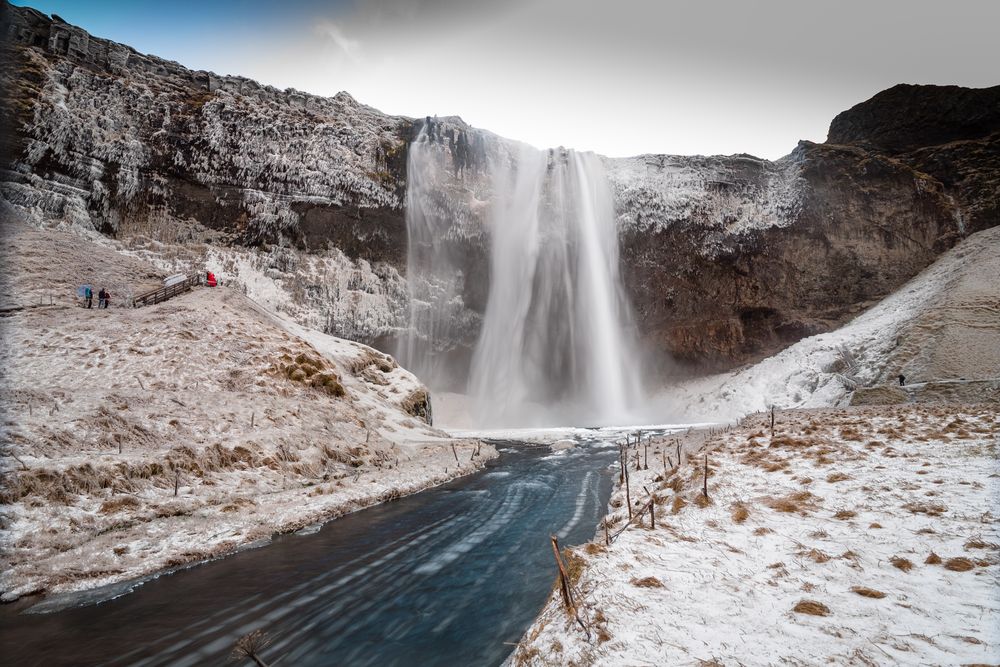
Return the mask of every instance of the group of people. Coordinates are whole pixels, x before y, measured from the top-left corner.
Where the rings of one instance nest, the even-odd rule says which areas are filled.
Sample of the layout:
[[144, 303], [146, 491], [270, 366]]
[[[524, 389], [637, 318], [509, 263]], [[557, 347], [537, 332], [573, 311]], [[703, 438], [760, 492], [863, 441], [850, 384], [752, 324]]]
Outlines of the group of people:
[[[102, 287], [98, 293], [98, 309], [104, 309], [108, 308], [110, 300], [110, 292]], [[89, 285], [84, 287], [83, 295], [85, 302], [85, 307], [89, 309], [92, 308], [93, 300], [93, 290]]]

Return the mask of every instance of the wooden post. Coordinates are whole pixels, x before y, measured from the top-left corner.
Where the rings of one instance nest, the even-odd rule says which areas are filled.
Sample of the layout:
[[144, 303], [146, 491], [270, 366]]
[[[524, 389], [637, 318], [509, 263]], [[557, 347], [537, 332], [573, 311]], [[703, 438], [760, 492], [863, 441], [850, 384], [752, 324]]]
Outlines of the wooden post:
[[677, 457], [678, 459], [678, 467], [682, 465], [681, 447], [680, 446], [679, 440], [675, 440]]
[[704, 457], [704, 466], [703, 489], [703, 494], [706, 498], [708, 497], [707, 488], [707, 475], [708, 471], [707, 456], [707, 452]]
[[667, 461], [668, 457], [666, 457], [665, 450], [665, 445], [661, 450], [661, 454], [663, 465], [664, 474], [665, 474], [668, 468], [667, 467]]
[[667, 457], [667, 463], [669, 464], [670, 468], [673, 468], [672, 459], [673, 458]]
[[648, 470], [648, 442], [647, 442], [645, 443], [644, 444], [644, 470]]
[[607, 517], [605, 517], [604, 522], [605, 536], [605, 540], [606, 546], [610, 546], [609, 526]]
[[180, 472], [179, 468], [175, 468], [174, 492], [174, 497], [178, 496]]
[[655, 529], [655, 496], [651, 495], [650, 504], [650, 515], [651, 529]]
[[452, 442], [451, 446], [456, 463], [460, 465], [460, 461], [457, 455], [457, 451], [455, 446]]
[[632, 508], [630, 498], [630, 484], [628, 467], [626, 464], [624, 467], [624, 475], [626, 490], [626, 499], [627, 503], [629, 520], [631, 521], [632, 517]]
[[770, 420], [770, 424], [771, 436], [774, 437], [775, 417], [775, 409], [772, 404], [771, 411]]
[[251, 417], [251, 421], [250, 425], [251, 429], [254, 428], [255, 417], [255, 413], [252, 413]]
[[572, 593], [567, 573], [566, 572], [559, 553], [558, 540], [554, 534], [550, 536], [553, 551], [559, 574], [561, 593], [564, 604], [568, 612], [575, 613], [575, 605], [572, 597]]

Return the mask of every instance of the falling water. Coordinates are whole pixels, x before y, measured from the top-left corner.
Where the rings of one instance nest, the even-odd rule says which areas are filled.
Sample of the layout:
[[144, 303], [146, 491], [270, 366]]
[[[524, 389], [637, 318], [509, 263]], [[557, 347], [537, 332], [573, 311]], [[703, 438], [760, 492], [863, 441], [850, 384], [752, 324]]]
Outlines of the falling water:
[[[627, 302], [621, 285], [613, 201], [601, 161], [596, 155], [563, 150], [541, 151], [522, 145], [503, 144], [491, 155], [480, 183], [493, 203], [486, 216], [489, 247], [489, 291], [467, 377], [468, 392], [475, 400], [476, 420], [480, 426], [596, 425], [624, 422], [639, 397], [640, 375]], [[442, 380], [447, 349], [476, 323], [463, 322], [461, 300], [464, 274], [446, 239], [469, 231], [467, 221], [461, 219], [468, 207], [454, 206], [454, 178], [430, 141], [424, 135], [411, 146], [408, 177], [407, 218], [410, 241], [408, 276], [411, 296], [411, 329], [400, 355], [404, 363], [433, 387]], [[469, 177], [463, 185], [468, 190], [476, 179]]]

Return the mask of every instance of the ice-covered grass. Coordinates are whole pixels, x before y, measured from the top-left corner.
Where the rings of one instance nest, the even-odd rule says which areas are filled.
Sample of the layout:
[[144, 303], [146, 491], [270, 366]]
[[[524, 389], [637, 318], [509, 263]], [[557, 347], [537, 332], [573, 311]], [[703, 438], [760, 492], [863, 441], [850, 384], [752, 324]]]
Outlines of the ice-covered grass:
[[[706, 440], [708, 497], [702, 495], [706, 461], [700, 453], [676, 467], [675, 446], [669, 439], [654, 445], [648, 470], [638, 470], [630, 459], [631, 498], [636, 510], [656, 496], [656, 529], [651, 528], [647, 513], [606, 547], [602, 529], [592, 544], [572, 551], [571, 560], [578, 564], [577, 599], [591, 638], [566, 614], [556, 591], [511, 658], [514, 665], [767, 664], [952, 664], [996, 662], [1000, 652], [1000, 532], [995, 502], [1000, 490], [1000, 418], [993, 409], [909, 406], [780, 412], [773, 437], [766, 419], [757, 417]], [[610, 534], [626, 526], [625, 490], [619, 489], [611, 499]], [[662, 456], [672, 456], [674, 469], [663, 470]]]

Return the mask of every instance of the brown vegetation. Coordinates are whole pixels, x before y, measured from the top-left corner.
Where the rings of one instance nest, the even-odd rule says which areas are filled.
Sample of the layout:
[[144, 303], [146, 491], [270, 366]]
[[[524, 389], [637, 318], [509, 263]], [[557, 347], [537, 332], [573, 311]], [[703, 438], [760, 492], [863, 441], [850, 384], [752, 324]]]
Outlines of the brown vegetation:
[[880, 591], [866, 587], [860, 586], [855, 586], [850, 589], [853, 592], [864, 597], [880, 599], [884, 598], [886, 594]]
[[793, 611], [797, 613], [819, 616], [826, 616], [830, 614], [830, 609], [825, 605], [819, 602], [810, 600], [801, 600], [793, 607]]
[[634, 578], [629, 582], [634, 586], [642, 588], [662, 588], [664, 587], [661, 581], [657, 578], [652, 576], [641, 578]]
[[954, 557], [945, 561], [943, 567], [951, 571], [962, 572], [968, 571], [974, 569], [975, 565], [970, 559], [963, 557]]
[[909, 572], [913, 567], [913, 563], [909, 560], [905, 558], [898, 556], [894, 556], [890, 559], [890, 563], [895, 567], [905, 572]]
[[772, 509], [779, 512], [790, 513], [806, 514], [814, 508], [818, 498], [807, 491], [800, 491], [779, 497], [767, 497], [763, 499], [763, 502]]

